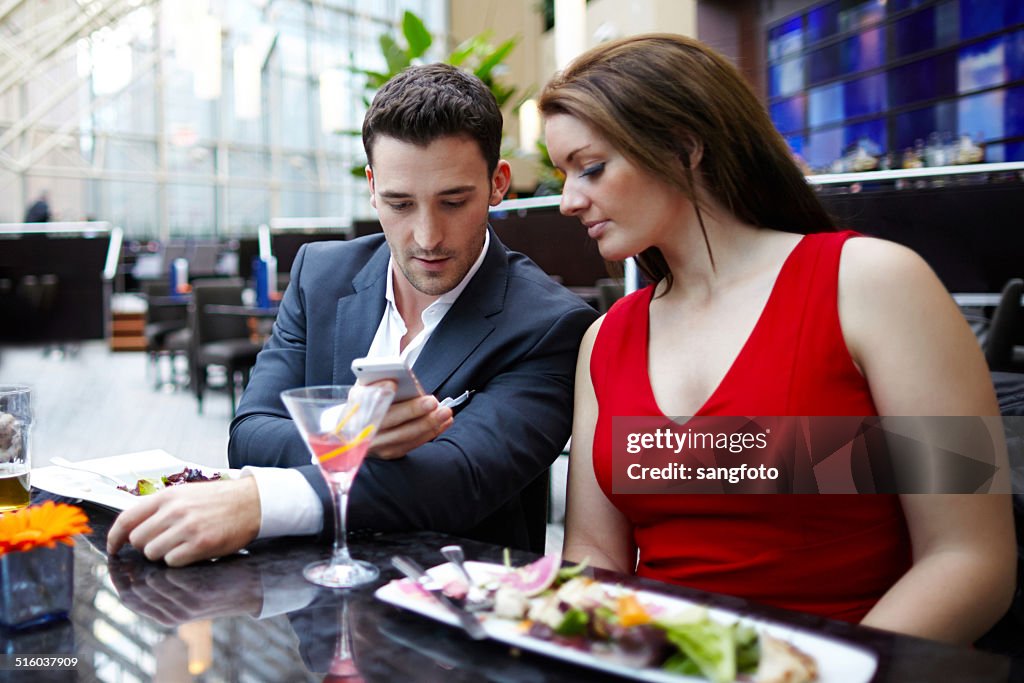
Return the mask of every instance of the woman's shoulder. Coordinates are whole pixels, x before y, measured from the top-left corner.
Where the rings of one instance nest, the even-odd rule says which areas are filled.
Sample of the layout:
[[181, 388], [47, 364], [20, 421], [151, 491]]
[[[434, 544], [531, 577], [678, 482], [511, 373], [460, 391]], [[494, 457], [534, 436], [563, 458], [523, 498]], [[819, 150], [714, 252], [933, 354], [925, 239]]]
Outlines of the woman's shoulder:
[[904, 288], [933, 290], [937, 286], [941, 291], [945, 291], [930, 267], [921, 256], [908, 247], [887, 240], [854, 234], [850, 234], [843, 245], [839, 272], [840, 290], [856, 294], [860, 293], [866, 296], [892, 294], [894, 286]]

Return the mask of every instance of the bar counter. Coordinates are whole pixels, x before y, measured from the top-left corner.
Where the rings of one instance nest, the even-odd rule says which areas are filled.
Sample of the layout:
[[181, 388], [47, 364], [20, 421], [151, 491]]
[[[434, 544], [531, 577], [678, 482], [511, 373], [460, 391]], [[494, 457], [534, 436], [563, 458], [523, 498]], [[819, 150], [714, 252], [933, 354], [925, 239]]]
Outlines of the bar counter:
[[[389, 563], [394, 554], [406, 554], [428, 567], [444, 562], [439, 548], [460, 541], [468, 559], [500, 563], [504, 549], [432, 532], [354, 535], [350, 544], [353, 556], [376, 563], [381, 573], [377, 582], [355, 591], [338, 591], [315, 587], [301, 578], [302, 567], [329, 554], [326, 546], [284, 541], [254, 545], [244, 553], [176, 570], [147, 560], [131, 547], [109, 559], [103, 550], [113, 512], [85, 503], [94, 533], [76, 542], [74, 604], [70, 619], [28, 631], [0, 633], [5, 654], [76, 655], [79, 661], [75, 670], [0, 672], [3, 680], [34, 681], [348, 681], [610, 681], [623, 679], [512, 648], [495, 641], [473, 641], [460, 631], [376, 600], [373, 590], [400, 575]], [[900, 683], [980, 683], [1015, 680], [1024, 662], [972, 649], [960, 648], [763, 606], [743, 600], [595, 570], [595, 578], [658, 591], [821, 634], [861, 646], [878, 656], [878, 668], [873, 681]], [[512, 564], [524, 564], [535, 557], [527, 552], [512, 551]]]

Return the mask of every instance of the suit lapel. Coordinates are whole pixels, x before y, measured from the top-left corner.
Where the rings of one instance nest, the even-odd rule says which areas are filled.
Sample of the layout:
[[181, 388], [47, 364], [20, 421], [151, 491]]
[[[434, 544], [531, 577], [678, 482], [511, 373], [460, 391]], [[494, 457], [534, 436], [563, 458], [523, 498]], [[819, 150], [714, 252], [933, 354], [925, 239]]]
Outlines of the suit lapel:
[[333, 380], [334, 384], [352, 384], [356, 381], [350, 366], [352, 360], [366, 355], [384, 313], [387, 265], [390, 254], [388, 246], [385, 241], [367, 262], [363, 269], [353, 279], [353, 293], [338, 300], [335, 324], [335, 342]]
[[495, 328], [489, 317], [503, 309], [508, 279], [508, 261], [505, 249], [492, 231], [487, 255], [482, 265], [466, 288], [427, 341], [414, 367], [415, 372], [425, 391], [433, 394], [462, 364]]

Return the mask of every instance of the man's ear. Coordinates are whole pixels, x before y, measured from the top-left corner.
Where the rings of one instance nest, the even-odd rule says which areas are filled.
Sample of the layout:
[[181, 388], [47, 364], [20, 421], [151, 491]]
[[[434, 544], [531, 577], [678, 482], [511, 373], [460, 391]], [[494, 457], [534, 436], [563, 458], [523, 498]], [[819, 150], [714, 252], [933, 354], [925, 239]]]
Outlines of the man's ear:
[[368, 186], [370, 194], [370, 200], [371, 206], [376, 209], [375, 193], [375, 189], [373, 173], [371, 166], [368, 163], [365, 168], [365, 174], [368, 182]]
[[509, 189], [511, 181], [511, 168], [509, 163], [501, 158], [498, 162], [491, 180], [491, 191], [489, 199], [489, 205], [495, 206], [501, 203]]

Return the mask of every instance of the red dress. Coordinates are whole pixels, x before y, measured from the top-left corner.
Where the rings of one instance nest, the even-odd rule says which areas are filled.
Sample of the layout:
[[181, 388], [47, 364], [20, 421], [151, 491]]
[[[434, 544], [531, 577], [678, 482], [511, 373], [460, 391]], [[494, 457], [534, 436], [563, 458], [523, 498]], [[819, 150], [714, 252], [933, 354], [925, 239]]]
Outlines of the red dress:
[[[606, 315], [593, 349], [590, 369], [599, 409], [593, 449], [595, 475], [606, 496], [628, 518], [639, 553], [637, 575], [848, 621], [859, 621], [911, 565], [911, 548], [905, 518], [896, 495], [613, 495], [612, 490], [611, 426], [613, 416], [662, 416], [650, 384], [648, 369], [649, 308], [653, 286], [621, 299]], [[866, 381], [852, 361], [841, 332], [837, 303], [839, 259], [843, 244], [855, 232], [811, 234], [801, 240], [785, 262], [757, 324], [723, 380], [697, 414], [737, 416], [812, 415], [859, 416], [877, 415]]]

